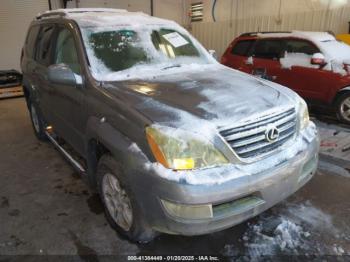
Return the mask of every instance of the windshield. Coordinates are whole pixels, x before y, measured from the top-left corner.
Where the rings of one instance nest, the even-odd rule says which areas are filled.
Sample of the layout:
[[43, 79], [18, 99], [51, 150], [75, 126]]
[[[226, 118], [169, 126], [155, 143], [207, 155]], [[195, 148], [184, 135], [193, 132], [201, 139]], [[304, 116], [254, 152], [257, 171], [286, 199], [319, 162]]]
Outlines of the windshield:
[[335, 40], [331, 40], [333, 41], [323, 41], [319, 43], [319, 46], [326, 55], [330, 57], [331, 60], [338, 60], [342, 61], [345, 59], [350, 59], [350, 46], [342, 42]]
[[154, 73], [158, 70], [166, 70], [194, 64], [208, 64], [212, 62], [207, 53], [199, 44], [194, 43], [195, 40], [187, 34], [173, 29], [156, 29], [152, 30], [148, 29], [111, 29], [97, 28], [82, 28], [84, 41], [87, 51], [93, 76], [98, 80], [105, 81], [119, 79], [122, 75], [126, 78], [131, 77], [136, 73], [139, 76], [146, 72], [151, 73], [150, 70]]

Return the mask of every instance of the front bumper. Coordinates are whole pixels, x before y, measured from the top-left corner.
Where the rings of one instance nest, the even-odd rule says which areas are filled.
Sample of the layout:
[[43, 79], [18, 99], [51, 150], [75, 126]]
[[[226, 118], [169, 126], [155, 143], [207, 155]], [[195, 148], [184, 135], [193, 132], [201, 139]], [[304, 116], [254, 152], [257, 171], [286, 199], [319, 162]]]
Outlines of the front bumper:
[[[306, 135], [300, 135], [301, 143], [303, 143], [303, 149], [299, 151], [293, 156], [263, 171], [252, 174], [240, 176], [220, 184], [192, 185], [187, 183], [175, 182], [160, 178], [160, 174], [153, 174], [160, 171], [154, 170], [147, 182], [143, 181], [142, 189], [138, 190], [138, 198], [143, 198], [138, 201], [140, 203], [150, 225], [157, 231], [173, 234], [190, 235], [200, 235], [222, 230], [231, 227], [257, 215], [288, 197], [308, 182], [312, 177], [316, 171], [318, 163], [319, 140], [316, 129], [312, 126]], [[185, 219], [173, 216], [165, 209], [161, 200], [164, 200], [182, 205], [204, 205], [209, 204], [213, 205], [213, 217], [204, 219]], [[258, 164], [264, 166], [266, 160], [279, 158], [275, 154], [267, 159], [262, 160]]]

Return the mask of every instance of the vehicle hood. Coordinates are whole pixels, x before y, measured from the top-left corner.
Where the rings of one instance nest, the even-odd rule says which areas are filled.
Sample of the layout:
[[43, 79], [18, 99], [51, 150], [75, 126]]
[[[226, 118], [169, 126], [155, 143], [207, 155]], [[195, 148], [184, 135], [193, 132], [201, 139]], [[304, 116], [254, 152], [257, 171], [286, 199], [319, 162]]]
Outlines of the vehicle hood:
[[201, 70], [185, 71], [168, 69], [165, 74], [151, 77], [148, 79], [118, 82], [112, 82], [105, 87], [109, 94], [117, 96], [155, 123], [162, 124], [178, 128], [192, 129], [200, 128], [205, 122], [217, 127], [230, 125], [281, 110], [295, 106], [298, 97], [293, 91], [281, 86], [231, 69], [220, 65], [204, 66]]

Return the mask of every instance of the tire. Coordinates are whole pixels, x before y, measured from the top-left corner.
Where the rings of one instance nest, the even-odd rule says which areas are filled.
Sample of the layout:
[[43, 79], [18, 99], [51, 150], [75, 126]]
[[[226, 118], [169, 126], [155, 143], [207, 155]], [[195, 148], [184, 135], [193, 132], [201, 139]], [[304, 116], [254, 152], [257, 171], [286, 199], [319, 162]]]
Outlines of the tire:
[[350, 124], [350, 92], [347, 92], [339, 96], [336, 102], [336, 110], [337, 118], [342, 122], [346, 124]]
[[[99, 162], [97, 170], [97, 184], [100, 197], [103, 203], [107, 220], [113, 229], [117, 231], [119, 234], [133, 242], [146, 243], [153, 240], [156, 235], [155, 233], [145, 220], [141, 210], [129, 187], [124, 178], [121, 167], [115, 159], [111, 155], [107, 154], [102, 156]], [[118, 212], [116, 207], [123, 210]], [[111, 194], [112, 190], [115, 194]], [[114, 204], [118, 202], [118, 206]], [[114, 187], [111, 186], [112, 183]]]
[[31, 120], [34, 132], [37, 138], [42, 141], [47, 141], [47, 137], [45, 133], [45, 125], [40, 112], [37, 106], [33, 102], [29, 101], [28, 107], [29, 109]]

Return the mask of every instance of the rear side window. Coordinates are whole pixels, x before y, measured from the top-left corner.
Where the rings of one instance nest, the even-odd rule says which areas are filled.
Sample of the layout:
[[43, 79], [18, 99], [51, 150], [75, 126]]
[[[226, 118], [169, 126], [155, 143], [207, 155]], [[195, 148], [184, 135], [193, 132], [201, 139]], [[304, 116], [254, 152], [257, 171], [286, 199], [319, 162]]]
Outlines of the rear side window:
[[255, 45], [253, 54], [255, 58], [269, 59], [273, 60], [281, 58], [284, 52], [283, 43], [285, 41], [278, 39], [261, 39], [263, 40], [258, 40]]
[[55, 26], [53, 25], [45, 25], [40, 30], [37, 42], [37, 48], [35, 57], [38, 62], [44, 65], [49, 65], [51, 61], [51, 56], [52, 42]]
[[38, 26], [33, 26], [29, 29], [25, 44], [25, 50], [27, 57], [32, 58], [33, 58], [35, 51], [35, 45], [38, 34], [40, 27]]
[[310, 55], [312, 55], [316, 53], [320, 53], [320, 51], [316, 46], [309, 42], [304, 40], [301, 40], [290, 39], [286, 40], [286, 51], [289, 53], [300, 53]]
[[252, 47], [256, 41], [254, 40], [243, 40], [238, 42], [237, 42], [233, 48], [231, 52], [233, 55], [242, 56], [249, 56], [251, 51]]

